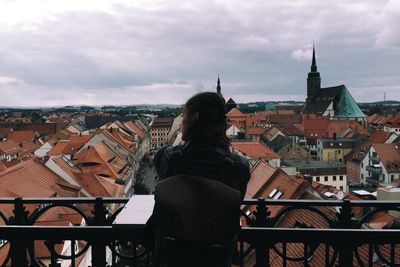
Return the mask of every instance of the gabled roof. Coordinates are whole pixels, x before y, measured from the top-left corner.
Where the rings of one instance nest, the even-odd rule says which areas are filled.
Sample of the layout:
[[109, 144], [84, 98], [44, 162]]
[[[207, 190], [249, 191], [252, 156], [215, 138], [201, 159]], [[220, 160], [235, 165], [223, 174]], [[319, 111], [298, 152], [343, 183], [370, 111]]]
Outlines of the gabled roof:
[[0, 142], [0, 153], [11, 154], [16, 154], [22, 151], [23, 150], [21, 146], [16, 143], [15, 141], [9, 139], [4, 142]]
[[146, 131], [142, 128], [141, 129], [140, 124], [134, 121], [126, 121], [124, 125], [137, 135], [142, 139], [144, 139], [146, 135]]
[[371, 124], [380, 125], [384, 124], [394, 116], [392, 115], [381, 115], [376, 113], [372, 115], [366, 117], [368, 123]]
[[28, 142], [32, 142], [37, 134], [37, 132], [36, 131], [28, 130], [21, 130], [17, 131], [13, 131], [9, 132], [7, 139], [12, 140], [18, 143]]
[[355, 120], [330, 120], [328, 123], [327, 129], [328, 135], [332, 137], [335, 132], [338, 135], [344, 131], [349, 128], [355, 131], [357, 134], [366, 135], [368, 134], [367, 130], [358, 122]]
[[96, 144], [78, 152], [75, 156], [74, 163], [81, 165], [81, 169], [86, 173], [92, 173], [101, 176], [115, 179], [120, 178], [124, 178], [126, 174], [130, 169], [126, 161], [119, 158], [104, 142], [100, 142]]
[[260, 142], [250, 141], [252, 142], [244, 141], [235, 141], [231, 143], [231, 147], [235, 150], [239, 151], [245, 155], [253, 159], [257, 159], [261, 158], [268, 159], [276, 159], [280, 156], [271, 150], [266, 146]]
[[257, 127], [251, 127], [247, 129], [246, 134], [247, 135], [251, 135], [262, 136], [266, 131], [266, 129], [265, 128]]
[[54, 173], [42, 164], [34, 160], [27, 160], [7, 169], [4, 172], [0, 173], [0, 187], [5, 188], [16, 195], [23, 197], [50, 197], [55, 194], [60, 197], [76, 196], [79, 189], [76, 187], [67, 183]]
[[318, 91], [318, 95], [311, 102], [307, 103], [306, 104], [304, 111], [304, 113], [309, 113], [313, 114], [322, 115], [326, 110], [328, 108], [332, 101], [337, 101], [338, 99], [345, 87], [344, 85], [340, 85], [338, 86], [323, 88], [322, 88]]
[[281, 132], [287, 136], [304, 136], [304, 128], [301, 126], [303, 125], [295, 124], [278, 124], [273, 127], [275, 127], [281, 131]]
[[228, 118], [233, 117], [243, 117], [245, 116], [240, 110], [236, 108], [233, 108], [226, 114]]
[[96, 197], [102, 196], [103, 197], [114, 197], [121, 196], [116, 194], [118, 185], [114, 183], [113, 179], [112, 182], [107, 182], [108, 178], [101, 177], [92, 173], [76, 173], [76, 178], [77, 176], [78, 181], [82, 186], [91, 196]]
[[0, 129], [0, 133], [3, 137], [7, 137], [8, 135], [12, 130], [12, 129], [8, 127], [6, 128], [1, 127]]
[[364, 113], [363, 113], [354, 99], [349, 92], [347, 88], [343, 85], [343, 89], [341, 93], [340, 97], [336, 105], [336, 107], [334, 117], [341, 118], [361, 118], [365, 117]]
[[377, 153], [381, 162], [388, 173], [399, 172], [400, 172], [400, 144], [372, 144], [373, 147]]
[[349, 92], [345, 85], [341, 85], [332, 87], [322, 88], [318, 91], [317, 96], [308, 103], [307, 102], [303, 113], [309, 113], [313, 114], [322, 115], [333, 101], [334, 117], [341, 118], [361, 118], [365, 117], [365, 116]]
[[386, 121], [385, 125], [393, 128], [397, 128], [400, 127], [400, 112], [397, 113], [397, 114], [392, 117], [388, 120]]

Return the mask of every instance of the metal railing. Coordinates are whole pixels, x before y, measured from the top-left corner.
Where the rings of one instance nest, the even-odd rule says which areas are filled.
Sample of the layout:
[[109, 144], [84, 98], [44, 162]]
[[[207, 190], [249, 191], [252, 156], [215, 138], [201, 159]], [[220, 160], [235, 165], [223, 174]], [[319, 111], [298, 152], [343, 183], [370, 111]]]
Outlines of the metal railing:
[[[287, 266], [293, 263], [303, 266], [378, 266], [400, 266], [400, 225], [394, 220], [375, 230], [371, 222], [391, 220], [387, 210], [400, 211], [400, 201], [350, 201], [346, 200], [328, 201], [302, 200], [259, 200], [243, 200], [242, 227], [238, 236], [238, 250], [233, 261], [239, 266], [243, 266], [250, 262], [254, 262], [256, 266]], [[99, 267], [112, 266], [150, 266], [151, 256], [138, 245], [143, 228], [112, 228], [112, 223], [128, 199], [124, 198], [48, 198], [44, 199], [24, 198], [15, 199], [0, 199], [0, 210], [13, 210], [11, 215], [0, 212], [4, 225], [0, 226], [0, 239], [7, 240], [0, 249], [8, 249], [8, 253], [0, 253], [5, 255], [1, 266], [42, 266], [37, 254], [39, 240], [43, 240], [48, 252], [47, 260], [50, 267], [58, 267], [67, 262], [69, 266], [82, 266], [82, 258], [89, 257], [91, 266]], [[60, 207], [70, 209], [81, 216], [85, 224], [80, 226], [42, 226], [41, 219], [47, 212]], [[61, 254], [60, 245], [65, 247]], [[68, 239], [70, 243], [66, 246]]]
[[376, 175], [382, 174], [383, 170], [382, 172], [382, 167], [380, 166], [368, 165], [367, 167], [366, 165], [366, 170], [371, 172], [373, 174], [378, 174]]

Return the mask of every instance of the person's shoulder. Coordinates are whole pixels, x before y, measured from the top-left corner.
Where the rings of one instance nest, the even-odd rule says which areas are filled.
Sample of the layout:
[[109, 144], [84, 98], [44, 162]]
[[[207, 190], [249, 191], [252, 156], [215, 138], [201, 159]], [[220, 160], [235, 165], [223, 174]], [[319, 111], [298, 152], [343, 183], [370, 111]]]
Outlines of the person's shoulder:
[[249, 161], [244, 158], [240, 156], [235, 154], [231, 154], [231, 158], [234, 162], [235, 165], [241, 168], [249, 170], [250, 168], [250, 166]]
[[181, 145], [174, 146], [172, 145], [165, 145], [159, 149], [156, 153], [154, 158], [156, 163], [157, 162], [159, 161], [164, 157], [170, 158], [168, 157], [175, 151], [180, 151], [181, 149]]

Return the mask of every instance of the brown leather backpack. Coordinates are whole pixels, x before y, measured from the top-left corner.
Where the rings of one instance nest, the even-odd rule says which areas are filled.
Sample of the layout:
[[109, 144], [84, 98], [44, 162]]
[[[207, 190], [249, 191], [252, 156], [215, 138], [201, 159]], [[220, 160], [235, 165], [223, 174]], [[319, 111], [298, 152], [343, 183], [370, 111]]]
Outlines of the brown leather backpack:
[[232, 255], [235, 237], [239, 227], [241, 196], [239, 191], [219, 181], [208, 178], [184, 175], [175, 175], [158, 183], [155, 194], [155, 204], [153, 215], [156, 228], [158, 232], [157, 236], [154, 262], [154, 266], [224, 266], [229, 266]]

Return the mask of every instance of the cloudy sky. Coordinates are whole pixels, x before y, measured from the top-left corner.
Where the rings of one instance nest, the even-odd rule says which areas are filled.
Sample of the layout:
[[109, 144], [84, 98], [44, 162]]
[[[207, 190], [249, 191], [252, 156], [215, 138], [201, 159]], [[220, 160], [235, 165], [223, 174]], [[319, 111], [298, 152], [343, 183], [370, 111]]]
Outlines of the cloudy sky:
[[215, 90], [216, 78], [220, 74], [224, 96], [233, 98], [238, 102], [281, 100], [304, 100], [306, 92], [306, 77], [309, 70], [313, 39], [316, 45], [318, 69], [321, 73], [323, 86], [345, 84], [357, 101], [371, 101], [382, 100], [385, 91], [388, 99], [400, 100], [400, 0], [343, 0], [331, 1], [309, 0], [226, 0], [222, 1], [142, 0], [125, 1], [81, 0], [0, 0], [0, 106], [43, 106], [79, 104], [96, 105], [106, 104], [171, 103], [181, 104], [191, 95], [200, 91]]

